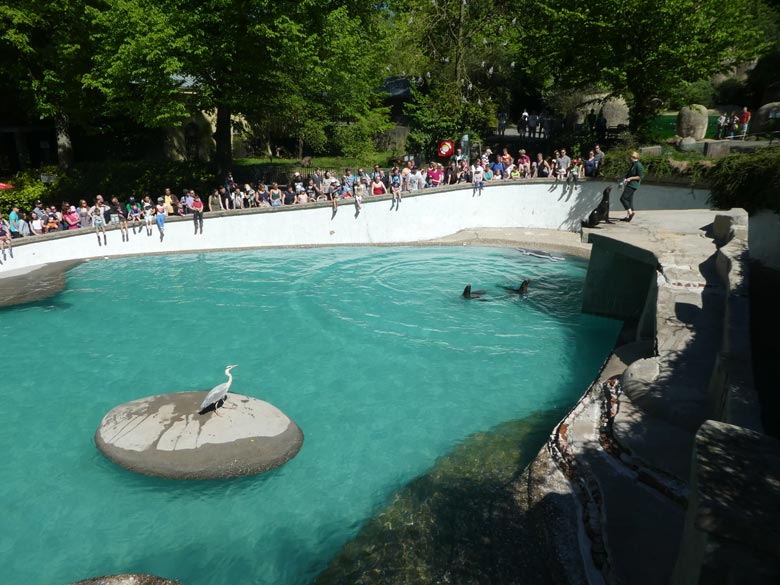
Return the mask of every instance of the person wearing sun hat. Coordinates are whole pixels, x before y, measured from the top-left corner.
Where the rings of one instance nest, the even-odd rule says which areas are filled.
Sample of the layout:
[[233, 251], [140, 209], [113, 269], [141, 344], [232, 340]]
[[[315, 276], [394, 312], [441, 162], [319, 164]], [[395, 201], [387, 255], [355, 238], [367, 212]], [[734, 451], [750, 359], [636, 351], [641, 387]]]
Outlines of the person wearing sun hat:
[[167, 216], [167, 210], [164, 197], [158, 197], [157, 204], [155, 207], [155, 215], [156, 221], [160, 236], [160, 242], [162, 242], [164, 238], [164, 234], [165, 220]]
[[622, 220], [630, 223], [635, 215], [633, 207], [633, 198], [634, 194], [639, 187], [640, 183], [644, 176], [644, 169], [642, 164], [639, 159], [640, 155], [637, 151], [633, 151], [630, 156], [632, 164], [624, 179], [625, 186], [621, 195], [620, 201], [628, 215]]

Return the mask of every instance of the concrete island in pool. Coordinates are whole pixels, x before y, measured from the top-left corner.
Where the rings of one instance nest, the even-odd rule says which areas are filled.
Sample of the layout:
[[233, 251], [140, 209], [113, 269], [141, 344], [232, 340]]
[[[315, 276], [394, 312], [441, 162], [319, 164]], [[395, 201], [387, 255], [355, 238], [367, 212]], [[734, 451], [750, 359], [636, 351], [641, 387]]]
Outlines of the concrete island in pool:
[[[51, 294], [64, 284], [64, 271], [75, 262], [118, 256], [297, 246], [369, 245], [505, 245], [566, 252], [590, 258], [582, 310], [624, 320], [620, 343], [580, 401], [552, 432], [551, 438], [517, 482], [518, 508], [545, 512], [525, 515], [547, 544], [550, 565], [564, 582], [703, 583], [714, 575], [779, 575], [777, 552], [763, 543], [777, 540], [772, 515], [757, 524], [741, 511], [752, 503], [738, 500], [730, 507], [719, 506], [725, 487], [749, 490], [758, 501], [777, 502], [780, 490], [778, 446], [763, 435], [751, 375], [746, 286], [747, 264], [747, 214], [740, 210], [720, 213], [709, 210], [706, 190], [645, 183], [637, 196], [635, 221], [581, 230], [582, 221], [596, 208], [608, 183], [584, 180], [576, 185], [542, 180], [494, 183], [476, 198], [470, 186], [429, 190], [406, 196], [396, 210], [390, 196], [367, 199], [357, 217], [348, 206], [334, 213], [327, 203], [271, 210], [247, 210], [209, 214], [202, 234], [194, 235], [189, 219], [169, 221], [164, 242], [144, 234], [131, 235], [128, 243], [109, 230], [107, 246], [98, 247], [92, 232], [59, 234], [18, 241], [14, 260], [0, 268], [0, 305], [16, 304]], [[728, 464], [744, 460], [752, 453], [762, 454], [754, 469]]]

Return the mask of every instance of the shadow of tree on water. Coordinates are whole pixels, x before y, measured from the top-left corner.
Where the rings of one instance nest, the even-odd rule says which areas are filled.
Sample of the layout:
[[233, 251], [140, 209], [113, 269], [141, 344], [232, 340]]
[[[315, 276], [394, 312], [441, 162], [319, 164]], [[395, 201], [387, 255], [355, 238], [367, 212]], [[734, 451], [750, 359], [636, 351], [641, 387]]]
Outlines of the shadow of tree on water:
[[526, 419], [505, 423], [490, 432], [471, 436], [448, 455], [440, 459], [428, 474], [413, 481], [394, 497], [393, 501], [366, 524], [354, 540], [347, 544], [315, 582], [319, 585], [342, 583], [378, 584], [425, 583], [495, 584], [524, 583], [542, 584], [555, 582], [535, 531], [520, 477], [527, 464], [533, 459], [564, 412], [556, 410], [535, 415]]

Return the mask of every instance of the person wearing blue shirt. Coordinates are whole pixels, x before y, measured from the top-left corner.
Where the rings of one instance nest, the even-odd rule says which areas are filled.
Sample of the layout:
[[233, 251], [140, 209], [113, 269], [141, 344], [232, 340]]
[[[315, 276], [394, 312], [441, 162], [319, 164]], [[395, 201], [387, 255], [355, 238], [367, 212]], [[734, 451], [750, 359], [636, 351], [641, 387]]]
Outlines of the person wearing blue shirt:
[[8, 219], [10, 228], [10, 232], [11, 238], [17, 238], [22, 236], [19, 229], [19, 214], [18, 216], [19, 208], [14, 205]]

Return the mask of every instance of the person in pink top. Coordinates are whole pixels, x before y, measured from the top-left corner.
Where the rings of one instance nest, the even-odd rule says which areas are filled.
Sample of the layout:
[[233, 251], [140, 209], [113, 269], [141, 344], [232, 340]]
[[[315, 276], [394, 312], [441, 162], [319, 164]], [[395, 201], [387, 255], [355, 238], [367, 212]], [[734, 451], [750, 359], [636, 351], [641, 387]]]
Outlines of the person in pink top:
[[443, 169], [436, 163], [430, 163], [429, 168], [427, 172], [428, 179], [430, 183], [430, 187], [437, 187], [442, 184], [443, 174]]
[[530, 177], [531, 171], [531, 162], [529, 157], [524, 149], [521, 149], [518, 154], [517, 163], [518, 168], [520, 171], [521, 177], [526, 178]]
[[68, 212], [63, 214], [63, 220], [67, 225], [68, 230], [78, 229], [80, 226], [80, 216], [75, 206], [70, 206], [67, 211]]

